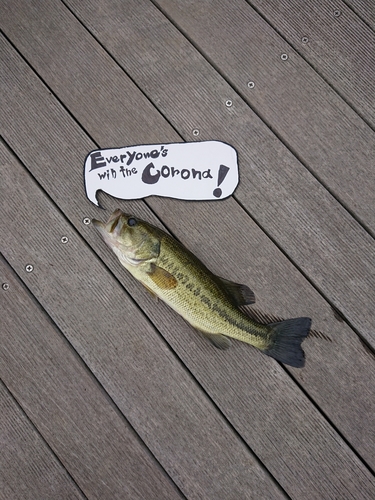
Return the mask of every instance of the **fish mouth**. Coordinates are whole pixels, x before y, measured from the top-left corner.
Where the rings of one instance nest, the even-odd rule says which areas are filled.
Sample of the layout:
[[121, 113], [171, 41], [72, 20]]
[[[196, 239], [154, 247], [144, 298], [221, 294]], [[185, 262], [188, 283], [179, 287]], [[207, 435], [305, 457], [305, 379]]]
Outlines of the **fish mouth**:
[[113, 233], [113, 232], [117, 225], [121, 216], [123, 213], [120, 209], [116, 209], [110, 216], [107, 222], [105, 223], [96, 219], [92, 219], [93, 224], [101, 233], [105, 232], [109, 233]]
[[123, 213], [121, 210], [122, 209], [116, 209], [110, 216], [107, 222], [107, 225], [111, 222], [115, 220], [118, 222], [118, 220]]
[[110, 234], [115, 234], [120, 232], [122, 225], [121, 223], [120, 225], [120, 219], [122, 214], [120, 214], [112, 220], [107, 223], [107, 229]]

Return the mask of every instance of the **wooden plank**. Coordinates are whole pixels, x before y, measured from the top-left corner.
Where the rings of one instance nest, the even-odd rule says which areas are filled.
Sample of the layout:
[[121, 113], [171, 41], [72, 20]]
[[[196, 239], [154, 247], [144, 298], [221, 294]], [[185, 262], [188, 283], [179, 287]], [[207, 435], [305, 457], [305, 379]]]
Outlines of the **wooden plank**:
[[[10, 389], [44, 438], [60, 459], [87, 498], [168, 498], [173, 499], [182, 498], [173, 483], [144, 445], [91, 374], [42, 309], [38, 306], [7, 264], [2, 260], [0, 265], [2, 280], [9, 284], [9, 290], [2, 292], [2, 308], [6, 313], [2, 321], [0, 359], [0, 376]], [[30, 498], [43, 498], [41, 486], [35, 483], [35, 490], [30, 489]], [[18, 471], [16, 466], [9, 482], [17, 482]], [[53, 488], [60, 488], [58, 476], [54, 482], [49, 474]], [[9, 424], [11, 436], [16, 437], [17, 428]], [[36, 467], [33, 474], [41, 474], [41, 470]], [[25, 455], [38, 452], [25, 450]], [[56, 498], [66, 498], [57, 494]], [[9, 446], [16, 444], [10, 441]]]
[[[183, 123], [175, 123], [179, 130], [190, 135], [192, 128], [208, 129], [203, 117], [218, 120], [218, 114], [222, 115], [223, 132], [218, 123], [214, 130], [216, 135], [228, 136], [227, 129], [231, 127], [241, 146], [255, 142], [249, 135], [257, 139], [257, 149], [263, 148], [263, 160], [266, 155], [265, 149], [272, 147], [272, 138], [260, 138], [262, 126], [250, 113], [243, 114], [243, 107], [233, 92], [234, 88], [304, 164], [321, 180], [340, 201], [354, 213], [371, 232], [375, 235], [375, 212], [373, 208], [373, 187], [375, 183], [375, 171], [368, 166], [373, 164], [375, 141], [374, 132], [359, 117], [275, 31], [244, 0], [216, 1], [214, 10], [209, 2], [178, 2], [162, 0], [156, 2], [172, 20], [232, 85], [223, 87], [221, 79], [213, 76], [203, 61], [198, 61], [189, 43], [178, 34], [147, 1], [132, 1], [128, 8], [133, 12], [131, 23], [127, 13], [121, 8], [121, 0], [106, 0], [106, 9], [114, 14], [101, 20], [94, 3], [70, 0], [66, 2], [144, 89], [149, 89], [153, 81], [155, 95], [164, 96], [162, 111], [167, 116], [176, 116], [175, 108], [189, 109], [189, 116], [183, 117]], [[147, 68], [147, 77], [139, 60], [147, 59], [149, 52], [160, 55], [159, 63]], [[166, 38], [169, 45], [182, 47], [171, 55], [163, 54]], [[139, 32], [153, 34], [146, 40], [137, 48]], [[234, 106], [222, 113], [218, 113], [227, 99], [232, 99]], [[133, 51], [125, 51], [125, 38], [129, 44], [130, 32], [134, 41]], [[275, 166], [277, 175], [283, 168], [282, 157]], [[285, 207], [280, 207], [274, 219], [279, 223], [279, 216], [285, 212]], [[246, 135], [239, 140], [241, 123], [245, 126]], [[268, 172], [273, 163], [268, 162], [261, 166]], [[256, 82], [253, 89], [248, 88], [248, 81]], [[260, 161], [251, 154], [251, 164]], [[280, 60], [283, 53], [288, 55], [288, 61]], [[263, 193], [264, 186], [258, 183], [257, 188]], [[254, 213], [254, 207], [247, 202], [248, 209]], [[186, 99], [181, 103], [182, 88]], [[171, 78], [172, 67], [176, 74]], [[200, 97], [198, 89], [204, 89]], [[360, 191], [361, 201], [357, 200]]]
[[375, 6], [373, 0], [346, 0], [346, 3], [351, 6], [352, 9], [369, 24], [370, 27], [375, 30]]
[[[83, 195], [77, 170], [79, 154], [82, 158], [92, 145], [82, 135], [78, 127], [57, 103], [50, 99], [48, 90], [36, 84], [36, 79], [24, 63], [20, 64], [19, 58], [13, 53], [12, 65], [7, 73], [10, 84], [6, 94], [17, 113], [9, 126], [18, 130], [16, 136], [8, 131], [8, 137], [28, 166], [88, 241], [96, 248], [120, 279], [148, 312], [154, 323], [158, 325], [175, 350], [209, 392], [247, 442], [258, 454], [287, 491], [297, 497], [307, 493], [330, 498], [353, 489], [366, 495], [373, 487], [363, 466], [281, 368], [275, 363], [270, 367], [271, 360], [254, 351], [241, 345], [227, 356], [222, 356], [198, 338], [185, 323], [162, 304], [156, 304], [120, 267], [98, 236], [81, 223], [83, 216], [88, 214], [103, 217], [101, 211], [89, 204]], [[206, 262], [213, 264], [216, 256], [221, 255], [217, 262], [233, 274], [242, 272], [230, 264], [238, 261], [238, 248], [247, 248], [254, 244], [247, 261], [249, 283], [252, 272], [258, 272], [259, 282], [272, 291], [269, 299], [279, 301], [285, 291], [285, 304], [290, 299], [292, 268], [285, 268], [286, 259], [279, 254], [266, 254], [275, 257], [275, 265], [268, 270], [265, 264], [270, 265], [272, 259], [263, 261], [263, 246], [267, 239], [264, 235], [258, 240], [261, 230], [247, 218], [238, 240], [228, 238], [224, 254], [216, 247], [217, 236], [232, 227], [231, 237], [236, 234], [238, 226], [232, 223], [241, 212], [233, 200], [227, 200], [229, 210], [218, 213], [215, 204], [197, 203], [195, 213], [189, 225], [185, 225], [186, 215], [178, 217], [180, 234], [189, 235], [189, 230], [193, 228], [191, 242], [195, 242], [197, 248], [207, 246], [207, 233], [216, 235], [207, 249]], [[361, 453], [368, 454], [365, 449], [368, 445], [372, 457], [371, 436], [373, 412], [367, 410], [375, 398], [366, 396], [373, 388], [371, 370], [361, 345], [347, 328], [339, 326], [336, 332], [348, 332], [343, 345], [336, 343], [328, 355], [325, 347], [312, 344], [311, 353], [316, 349], [317, 362], [312, 364], [314, 375], [319, 382], [316, 386], [317, 395], [322, 387], [326, 405], [333, 398], [335, 407], [339, 407], [338, 415], [333, 414], [345, 428], [357, 426], [350, 421], [349, 415], [364, 421], [362, 429], [371, 430], [365, 438], [355, 431], [355, 440], [360, 441]], [[335, 328], [332, 314], [316, 292], [310, 288], [298, 273], [294, 277], [296, 300], [301, 293], [302, 302], [296, 304], [300, 311], [289, 303], [286, 307], [298, 314], [310, 301], [314, 310], [319, 312], [324, 325]], [[351, 373], [344, 363], [340, 372], [340, 361], [335, 367], [344, 378], [335, 380], [330, 358], [346, 359], [348, 355], [358, 360], [366, 375], [360, 385], [364, 400], [365, 414], [356, 410], [359, 394], [348, 393], [348, 378], [344, 372]], [[141, 202], [119, 203], [125, 208], [152, 220], [150, 213]], [[71, 189], [70, 195], [67, 199], [62, 194], [60, 184], [56, 182], [56, 171], [61, 171], [61, 179], [66, 179]], [[285, 282], [279, 296], [272, 283], [274, 269], [278, 269]], [[167, 223], [172, 222], [173, 209], [186, 206], [175, 201]], [[49, 302], [51, 308], [56, 308], [55, 298], [48, 295], [43, 300]], [[333, 397], [328, 393], [339, 386], [340, 398]], [[43, 163], [54, 164], [55, 172], [44, 168]], [[204, 216], [204, 207], [212, 209], [207, 214], [209, 225]], [[320, 366], [321, 352], [328, 356]], [[300, 378], [302, 382], [309, 373], [302, 371]], [[356, 402], [348, 409], [344, 401]], [[14, 90], [17, 99], [11, 98], [10, 89]], [[22, 95], [27, 96], [27, 103], [19, 100]], [[64, 151], [64, 156], [56, 155], [55, 151]], [[33, 134], [33, 140], [28, 139], [28, 131]], [[269, 240], [266, 244], [276, 251]], [[343, 415], [347, 422], [340, 421]], [[163, 203], [168, 200], [154, 200]]]
[[[4, 237], [4, 255], [45, 309], [139, 435], [176, 484], [188, 498], [250, 498], [264, 494], [272, 498], [286, 498], [281, 490], [243, 442], [229, 426], [220, 413], [133, 302], [62, 215], [36, 185], [31, 177], [4, 149], [1, 153], [5, 163], [2, 233]], [[91, 456], [97, 453], [96, 449], [103, 449], [104, 458], [98, 457], [97, 465], [104, 463], [110, 444], [127, 454], [131, 448], [121, 442], [121, 433], [111, 421], [107, 428], [99, 411], [102, 432], [106, 438], [102, 446], [96, 445], [98, 430], [90, 426], [92, 409], [96, 407], [97, 400], [92, 400], [86, 409], [73, 411], [78, 423], [83, 420], [90, 436], [89, 447], [83, 451]], [[112, 481], [118, 476], [118, 488], [113, 497], [125, 498], [119, 483], [125, 480], [126, 460], [119, 459], [120, 472], [113, 471]], [[72, 375], [68, 384], [68, 396], [62, 394], [61, 413], [74, 402], [70, 402], [73, 382], [82, 379]], [[132, 473], [138, 472], [137, 481], [146, 482], [147, 467], [137, 460]], [[152, 498], [176, 497], [173, 487], [170, 493], [154, 484]], [[66, 372], [72, 371], [72, 360], [68, 358], [61, 368]], [[34, 272], [25, 272], [25, 262], [34, 264]], [[50, 369], [54, 377], [57, 369], [52, 355]], [[76, 464], [77, 451], [69, 456], [75, 470]], [[41, 382], [45, 377], [42, 362], [38, 371]], [[69, 241], [65, 245], [60, 242], [61, 235], [68, 235]], [[62, 446], [66, 446], [64, 437], [55, 430]], [[68, 418], [61, 423], [63, 428], [71, 422]], [[150, 498], [150, 494], [139, 493], [140, 498]], [[106, 480], [101, 485], [105, 493]], [[91, 485], [87, 477], [86, 489]], [[89, 474], [100, 474], [97, 469]], [[60, 388], [52, 392], [62, 393]], [[133, 498], [133, 492], [126, 496]], [[102, 498], [109, 497], [103, 492]], [[60, 378], [56, 375], [56, 385]], [[109, 471], [113, 464], [108, 464]]]
[[[0, 498], [4, 500], [33, 500], [37, 498], [50, 499], [85, 499], [75, 483], [38, 433], [2, 382], [0, 380], [0, 437], [1, 443], [0, 466]], [[1, 271], [3, 271], [2, 263], [0, 263]]]
[[[192, 30], [189, 36], [196, 37], [201, 49], [207, 53], [246, 100], [295, 153], [366, 226], [375, 235], [375, 219], [371, 186], [375, 184], [375, 172], [367, 167], [373, 163], [374, 133], [362, 121], [308, 65], [296, 54], [244, 0], [239, 0], [239, 5], [217, 2], [213, 13], [206, 2], [196, 5], [180, 2], [164, 2], [159, 4], [170, 13], [180, 27]], [[202, 118], [209, 94], [212, 99], [208, 117], [213, 115], [213, 107], [221, 107], [233, 90], [216, 78], [208, 79], [205, 64], [199, 61], [200, 72], [191, 71], [198, 61], [186, 41], [180, 42], [178, 35], [153, 5], [146, 1], [128, 1], [126, 10], [120, 0], [107, 0], [99, 9], [97, 2], [79, 2], [68, 0], [68, 4], [132, 75], [147, 93], [172, 118], [176, 119], [176, 109], [182, 108], [181, 95], [182, 89], [189, 89], [185, 94], [192, 102], [184, 103], [184, 109], [192, 110], [195, 101], [197, 109], [197, 117], [190, 114], [176, 125], [186, 138], [193, 138], [190, 131], [198, 126], [202, 129], [207, 128]], [[40, 58], [35, 58], [29, 44], [30, 32], [35, 34], [36, 26], [51, 35], [57, 44], [45, 44], [35, 41], [42, 53], [53, 61], [60, 51], [67, 50], [77, 77], [76, 84], [88, 83], [89, 74], [95, 81], [95, 89], [99, 83], [105, 99], [108, 92], [105, 88], [108, 82], [103, 71], [93, 69], [102, 66], [93, 66], [77, 45], [66, 43], [60, 47], [64, 39], [62, 29], [43, 21], [43, 13], [19, 0], [19, 5], [9, 1], [4, 10], [3, 25], [6, 33], [26, 56], [29, 52], [37, 69], [42, 72], [48, 71]], [[117, 103], [128, 110], [122, 118], [132, 115], [129, 101], [120, 104], [116, 93], [112, 92], [112, 99], [106, 101], [106, 117], [114, 111]], [[55, 64], [51, 63], [48, 81], [64, 92], [59, 82], [62, 78], [54, 74]], [[246, 123], [247, 133], [258, 134], [258, 120], [252, 119]], [[77, 106], [77, 112], [95, 116], [95, 106]], [[120, 74], [115, 71], [116, 85], [123, 85]], [[289, 61], [281, 61], [280, 54], [286, 51], [289, 55]], [[91, 88], [86, 97], [101, 98]], [[172, 50], [164, 54], [166, 36]], [[254, 90], [246, 87], [249, 80], [257, 82]], [[172, 51], [182, 44], [186, 52], [180, 56], [178, 50]], [[206, 90], [201, 96], [195, 94], [200, 87]], [[200, 19], [210, 20], [207, 26], [200, 24]], [[68, 96], [79, 101], [81, 93]], [[102, 11], [113, 12], [113, 16], [102, 15]], [[251, 45], [248, 39], [249, 26], [251, 26]], [[179, 72], [171, 78], [171, 70]], [[55, 9], [61, 12], [61, 6], [55, 5]], [[211, 39], [217, 39], [217, 43], [211, 45]], [[149, 121], [143, 118], [146, 128]], [[222, 120], [227, 121], [228, 112]], [[357, 199], [361, 191], [361, 202]]]
[[283, 0], [276, 2], [270, 2], [266, 0], [251, 0], [251, 4], [298, 53], [302, 55], [369, 124], [375, 127], [375, 114], [373, 81], [375, 76], [375, 36], [371, 28], [367, 25], [342, 1], [332, 0], [327, 1], [315, 0], [307, 2], [301, 2], [297, 0]]
[[[233, 98], [233, 91], [151, 4], [139, 2], [131, 4], [132, 20], [118, 3], [108, 3], [105, 10], [112, 14], [101, 18], [99, 11], [88, 3], [75, 5], [75, 10], [132, 75], [185, 138], [192, 138], [191, 130], [197, 126], [201, 129], [201, 139], [218, 138], [236, 146], [240, 154], [241, 182], [235, 195], [258, 222], [296, 263], [318, 288], [325, 294], [367, 341], [375, 347], [374, 320], [372, 305], [374, 301], [373, 262], [373, 240], [302, 166], [240, 99], [236, 96], [234, 109], [228, 110], [223, 104], [228, 96]], [[106, 89], [110, 84], [103, 85], [103, 95], [121, 94], [125, 76], [119, 79], [116, 70], [111, 71], [98, 47], [94, 49], [101, 57], [74, 55], [74, 50], [83, 38], [85, 46], [89, 45], [81, 26], [57, 4], [52, 3], [54, 15], [60, 19], [58, 36], [39, 12], [28, 11], [27, 4], [12, 10], [18, 13], [7, 28], [8, 35], [16, 33], [13, 41], [32, 58], [32, 64], [54, 88], [66, 105], [81, 121], [85, 120], [81, 108], [95, 110], [83, 125], [103, 145], [123, 144], [124, 116], [128, 116], [128, 110], [117, 103], [103, 131], [106, 103], [90, 94], [90, 85], [87, 77], [72, 81], [64, 79], [67, 66], [75, 74], [86, 68], [85, 76], [95, 67], [106, 68], [105, 74], [109, 82], [115, 82], [112, 91]], [[336, 171], [333, 176], [350, 189], [354, 189], [353, 200], [364, 186], [371, 186], [373, 171], [363, 159], [352, 167], [366, 172], [366, 182], [361, 180], [361, 188], [353, 186], [362, 174], [352, 171], [349, 179], [341, 178], [342, 172]], [[349, 145], [352, 138], [357, 144], [344, 153], [348, 157], [354, 152], [370, 154], [375, 135], [355, 139], [363, 124], [355, 122], [345, 141]], [[50, 65], [38, 64], [47, 45], [55, 47], [53, 71], [49, 71]], [[358, 210], [365, 209], [374, 218], [372, 189], [368, 189], [371, 203], [366, 194], [358, 201]], [[143, 134], [139, 133], [137, 142], [148, 142], [148, 131], [152, 120], [142, 118], [141, 123], [147, 122]], [[158, 140], [174, 140], [168, 125]], [[145, 35], [152, 33], [153, 23], [159, 27], [160, 39]], [[139, 92], [131, 102], [139, 102], [139, 110], [146, 100]], [[120, 102], [129, 102], [128, 85]], [[160, 117], [156, 117], [155, 132], [149, 139], [154, 138], [160, 124]], [[143, 116], [154, 116], [147, 104]], [[55, 36], [55, 44], [47, 42], [50, 36]], [[205, 88], [205, 93], [195, 93], [198, 88]], [[171, 49], [165, 54], [165, 40]], [[103, 109], [103, 115], [98, 117], [97, 109]], [[337, 105], [344, 110], [346, 106], [338, 101]], [[117, 29], [113, 29], [113, 22], [117, 23]], [[68, 86], [74, 84], [74, 92]], [[100, 127], [101, 133], [94, 135]], [[68, 29], [70, 37], [65, 36]]]

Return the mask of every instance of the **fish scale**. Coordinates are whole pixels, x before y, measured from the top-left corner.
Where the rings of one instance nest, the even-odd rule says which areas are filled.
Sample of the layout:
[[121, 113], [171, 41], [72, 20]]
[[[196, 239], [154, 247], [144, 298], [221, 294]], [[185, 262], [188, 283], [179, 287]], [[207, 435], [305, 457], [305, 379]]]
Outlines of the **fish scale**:
[[[161, 291], [159, 296], [198, 330], [213, 334], [223, 334], [239, 340], [247, 342], [261, 349], [267, 349], [270, 344], [270, 330], [267, 326], [259, 325], [253, 321], [229, 302], [227, 293], [217, 281], [217, 277], [212, 273], [192, 254], [174, 239], [167, 235], [163, 236], [161, 240], [160, 255], [156, 263], [176, 277], [178, 283], [175, 289]], [[169, 259], [164, 257], [164, 254], [172, 254], [176, 262], [171, 265]], [[190, 280], [188, 274], [183, 274], [180, 270], [183, 266], [187, 267], [186, 273], [190, 273]], [[152, 287], [155, 292], [159, 291]], [[192, 283], [193, 279], [196, 284]]]
[[195, 256], [178, 241], [163, 231], [135, 217], [116, 210], [110, 217], [107, 224], [93, 219], [94, 224], [107, 244], [115, 253], [124, 267], [150, 291], [164, 301], [194, 327], [204, 333], [215, 346], [224, 349], [230, 346], [229, 337], [253, 345], [269, 356], [292, 366], [299, 367], [304, 366], [305, 360], [301, 344], [310, 331], [311, 318], [296, 318], [266, 325], [259, 324], [241, 311], [238, 307], [255, 302], [254, 294], [248, 287], [216, 276]]

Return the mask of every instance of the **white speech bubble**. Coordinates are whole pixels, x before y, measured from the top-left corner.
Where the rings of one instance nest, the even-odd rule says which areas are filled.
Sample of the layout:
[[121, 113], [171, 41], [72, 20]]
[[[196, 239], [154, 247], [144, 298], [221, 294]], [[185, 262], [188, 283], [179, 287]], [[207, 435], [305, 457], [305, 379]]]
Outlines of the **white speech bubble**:
[[146, 145], [107, 149], [100, 149], [90, 152], [85, 160], [84, 175], [86, 194], [89, 200], [99, 207], [96, 195], [97, 191], [101, 190], [117, 198], [124, 199], [138, 199], [153, 195], [189, 200], [216, 200], [226, 198], [233, 193], [239, 182], [238, 173], [237, 152], [231, 145], [218, 141], [204, 141], [200, 142]]

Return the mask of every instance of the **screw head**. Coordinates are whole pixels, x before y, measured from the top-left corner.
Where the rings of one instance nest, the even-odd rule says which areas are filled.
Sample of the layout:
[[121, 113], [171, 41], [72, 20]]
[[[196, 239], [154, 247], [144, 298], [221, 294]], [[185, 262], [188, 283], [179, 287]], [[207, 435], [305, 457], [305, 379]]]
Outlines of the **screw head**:
[[286, 53], [282, 53], [284, 54], [281, 54], [281, 58], [284, 62], [285, 61], [288, 59], [288, 55]]
[[253, 81], [249, 81], [247, 85], [249, 89], [250, 87], [251, 89], [255, 87], [255, 83]]
[[62, 236], [61, 239], [61, 243], [66, 244], [69, 240], [67, 236]]
[[9, 290], [10, 287], [8, 283], [3, 283], [2, 285], [2, 289], [6, 291]]
[[200, 132], [199, 129], [194, 129], [192, 132], [193, 136], [199, 136]]
[[226, 107], [230, 107], [234, 104], [233, 103], [232, 101], [228, 99], [225, 103]]
[[89, 217], [85, 217], [84, 219], [83, 217], [83, 224], [88, 225], [91, 223], [91, 219]]
[[33, 272], [34, 268], [35, 267], [31, 264], [27, 264], [25, 267], [26, 272], [30, 273]]
[[308, 37], [304, 36], [303, 38], [302, 36], [301, 42], [305, 44], [309, 42], [309, 41]]
[[341, 11], [337, 9], [335, 10], [334, 10], [333, 14], [335, 17], [339, 17], [341, 15]]

